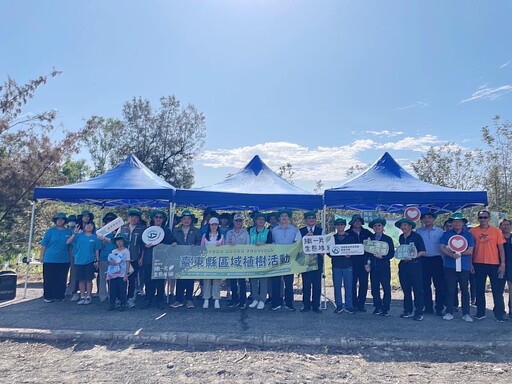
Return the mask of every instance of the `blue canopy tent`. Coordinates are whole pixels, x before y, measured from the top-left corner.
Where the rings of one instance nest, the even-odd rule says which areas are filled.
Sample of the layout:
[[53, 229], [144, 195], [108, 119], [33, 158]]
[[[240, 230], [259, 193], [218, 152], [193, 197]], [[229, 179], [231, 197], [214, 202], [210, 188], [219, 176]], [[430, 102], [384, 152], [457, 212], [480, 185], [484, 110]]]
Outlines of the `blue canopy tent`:
[[336, 188], [329, 189], [324, 191], [324, 203], [327, 207], [342, 208], [353, 210], [376, 210], [392, 212], [401, 212], [408, 206], [414, 206], [439, 212], [447, 212], [477, 205], [487, 205], [487, 191], [464, 191], [430, 184], [414, 177], [399, 165], [387, 151], [383, 156], [364, 172]]
[[130, 155], [121, 163], [114, 168], [99, 176], [83, 182], [56, 187], [36, 187], [34, 193], [34, 200], [51, 200], [72, 203], [106, 206], [168, 206], [170, 202], [174, 200], [176, 188], [155, 174], [148, 168], [134, 155]]
[[176, 204], [180, 205], [210, 207], [215, 209], [236, 210], [266, 210], [282, 208], [297, 209], [322, 209], [322, 197], [303, 190], [289, 183], [274, 172], [256, 155], [247, 165], [238, 172], [228, 177], [224, 181], [204, 188], [184, 190], [176, 190]]

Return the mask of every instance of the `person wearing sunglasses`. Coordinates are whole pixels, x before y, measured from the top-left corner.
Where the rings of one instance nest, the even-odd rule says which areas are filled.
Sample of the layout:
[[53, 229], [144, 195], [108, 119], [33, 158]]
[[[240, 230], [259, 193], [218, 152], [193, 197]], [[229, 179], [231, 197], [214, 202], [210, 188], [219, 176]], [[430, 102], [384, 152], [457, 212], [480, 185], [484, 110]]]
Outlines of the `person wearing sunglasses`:
[[471, 272], [475, 274], [477, 315], [474, 318], [478, 320], [482, 320], [486, 318], [486, 302], [485, 291], [487, 276], [490, 280], [494, 304], [493, 310], [496, 321], [501, 322], [506, 321], [503, 293], [504, 289], [505, 259], [504, 245], [505, 241], [503, 234], [499, 229], [490, 225], [490, 212], [486, 210], [482, 210], [478, 212], [478, 218], [479, 226], [472, 228], [470, 231], [475, 241], [475, 246], [473, 254], [473, 266]]

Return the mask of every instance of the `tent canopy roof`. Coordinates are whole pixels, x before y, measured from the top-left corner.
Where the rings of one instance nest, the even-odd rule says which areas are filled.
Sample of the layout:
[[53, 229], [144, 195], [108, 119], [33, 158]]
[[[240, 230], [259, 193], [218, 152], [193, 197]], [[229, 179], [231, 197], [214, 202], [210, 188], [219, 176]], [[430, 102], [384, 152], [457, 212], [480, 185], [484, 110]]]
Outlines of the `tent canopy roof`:
[[114, 168], [99, 176], [83, 182], [56, 187], [36, 187], [34, 193], [34, 200], [52, 200], [65, 202], [107, 206], [120, 206], [124, 205], [137, 206], [167, 206], [169, 202], [174, 200], [176, 189], [149, 169], [135, 155], [129, 155], [126, 159]]
[[216, 209], [255, 209], [264, 210], [281, 208], [300, 209], [320, 209], [322, 205], [322, 197], [303, 190], [289, 183], [274, 172], [256, 155], [246, 166], [236, 173], [228, 177], [224, 181], [204, 188], [185, 190], [178, 190], [176, 196], [176, 203], [180, 205], [206, 206]]
[[324, 192], [324, 202], [326, 206], [360, 210], [373, 210], [377, 209], [385, 211], [398, 212], [411, 205], [417, 205], [426, 209], [431, 209], [437, 211], [453, 211], [466, 207], [477, 205], [487, 205], [487, 191], [464, 191], [430, 184], [414, 177], [398, 164], [388, 152], [387, 152], [368, 169], [361, 174], [353, 178], [337, 188], [329, 189]]

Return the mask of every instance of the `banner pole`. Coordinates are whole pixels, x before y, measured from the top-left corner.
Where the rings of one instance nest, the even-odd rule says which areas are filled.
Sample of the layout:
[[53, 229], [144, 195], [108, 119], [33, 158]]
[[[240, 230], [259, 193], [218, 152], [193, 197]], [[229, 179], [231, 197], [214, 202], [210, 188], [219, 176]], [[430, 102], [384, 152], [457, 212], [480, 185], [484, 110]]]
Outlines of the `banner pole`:
[[[324, 255], [324, 263], [322, 263], [322, 271], [321, 280], [323, 296], [321, 304], [321, 309], [322, 309], [326, 310], [327, 308], [326, 287], [325, 278], [326, 278], [325, 271], [325, 253]], [[327, 209], [326, 205], [324, 205], [322, 215], [322, 226], [324, 234], [326, 233], [326, 209]]]
[[23, 298], [25, 299], [27, 295], [28, 281], [29, 269], [31, 257], [32, 244], [33, 240], [33, 232], [35, 217], [35, 201], [31, 202], [31, 206], [32, 204], [31, 219], [29, 233], [29, 238], [27, 255], [27, 259], [25, 275], [24, 294]]

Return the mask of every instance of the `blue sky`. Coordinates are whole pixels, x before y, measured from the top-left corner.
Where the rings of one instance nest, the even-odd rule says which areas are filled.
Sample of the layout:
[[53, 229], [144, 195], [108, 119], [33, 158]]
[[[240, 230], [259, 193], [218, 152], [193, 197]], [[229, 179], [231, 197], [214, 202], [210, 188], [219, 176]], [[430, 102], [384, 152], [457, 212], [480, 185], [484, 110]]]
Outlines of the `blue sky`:
[[53, 108], [59, 110], [59, 121], [66, 129], [77, 130], [88, 116], [120, 117], [123, 103], [137, 95], [157, 103], [160, 96], [175, 94], [183, 103], [192, 103], [207, 116], [207, 139], [205, 151], [195, 165], [197, 187], [214, 184], [241, 167], [257, 154], [275, 170], [288, 162], [294, 166], [296, 184], [311, 191], [319, 178], [327, 188], [340, 185], [350, 165], [373, 162], [387, 150], [405, 167], [430, 147], [453, 141], [465, 148], [481, 146], [480, 129], [497, 114], [510, 121], [512, 95], [512, 4], [508, 1], [291, 1], [244, 1], [238, 0], [190, 1], [17, 1], [1, 0], [0, 13], [4, 16], [0, 25], [0, 74], [3, 79], [9, 75], [22, 82], [56, 68], [64, 73], [40, 89], [28, 109], [34, 112]]

